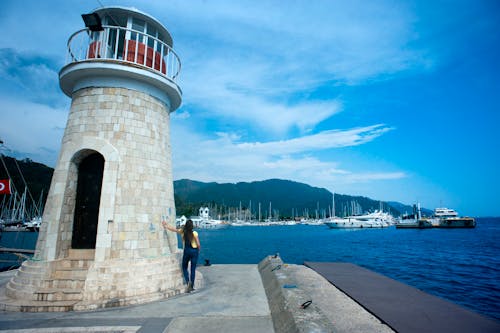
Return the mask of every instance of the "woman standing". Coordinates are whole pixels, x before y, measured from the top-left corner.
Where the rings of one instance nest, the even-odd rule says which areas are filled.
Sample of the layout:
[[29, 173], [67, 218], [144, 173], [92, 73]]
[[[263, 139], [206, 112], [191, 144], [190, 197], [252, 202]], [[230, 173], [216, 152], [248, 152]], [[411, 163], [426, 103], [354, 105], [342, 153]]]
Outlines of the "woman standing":
[[[186, 221], [186, 222], [183, 228], [177, 229], [168, 225], [166, 221], [162, 221], [163, 227], [169, 231], [176, 232], [182, 236], [184, 251], [183, 250], [182, 268], [184, 279], [187, 285], [187, 289], [186, 292], [190, 292], [194, 290], [194, 284], [195, 278], [196, 268], [199, 252], [201, 247], [197, 231], [193, 231], [193, 223], [191, 219]], [[190, 261], [190, 276], [188, 273], [188, 264]]]

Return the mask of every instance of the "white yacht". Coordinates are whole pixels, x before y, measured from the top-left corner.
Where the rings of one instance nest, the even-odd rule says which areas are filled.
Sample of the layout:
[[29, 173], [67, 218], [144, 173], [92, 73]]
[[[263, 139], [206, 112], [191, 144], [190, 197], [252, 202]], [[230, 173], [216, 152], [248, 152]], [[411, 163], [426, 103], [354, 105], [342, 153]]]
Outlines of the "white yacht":
[[394, 224], [393, 218], [390, 214], [380, 211], [375, 211], [375, 212], [363, 215], [344, 217], [345, 218], [333, 217], [329, 219], [324, 223], [331, 228], [381, 228], [388, 227]]

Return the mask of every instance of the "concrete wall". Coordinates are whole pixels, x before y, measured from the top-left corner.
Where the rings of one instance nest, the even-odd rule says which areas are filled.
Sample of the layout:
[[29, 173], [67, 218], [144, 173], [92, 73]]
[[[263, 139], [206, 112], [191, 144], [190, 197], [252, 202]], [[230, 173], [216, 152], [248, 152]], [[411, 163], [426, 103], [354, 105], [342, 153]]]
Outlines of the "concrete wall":
[[314, 332], [318, 333], [327, 332], [333, 332], [334, 328], [332, 324], [316, 304], [312, 303], [308, 306], [304, 308], [300, 306], [313, 298], [299, 286], [300, 285], [287, 270], [287, 265], [283, 263], [279, 256], [268, 256], [259, 263], [258, 267], [267, 296], [271, 313], [274, 328], [276, 333]]

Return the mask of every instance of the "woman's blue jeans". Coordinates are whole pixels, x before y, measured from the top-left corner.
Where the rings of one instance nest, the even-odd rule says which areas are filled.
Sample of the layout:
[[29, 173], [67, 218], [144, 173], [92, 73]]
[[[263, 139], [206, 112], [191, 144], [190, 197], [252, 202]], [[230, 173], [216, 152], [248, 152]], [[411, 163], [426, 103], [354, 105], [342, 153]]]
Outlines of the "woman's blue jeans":
[[[198, 249], [190, 248], [185, 247], [183, 254], [182, 263], [182, 269], [185, 281], [187, 283], [191, 282], [192, 286], [194, 286], [195, 277], [196, 271], [196, 267], [198, 259], [199, 251]], [[190, 273], [190, 277], [188, 274], [188, 263], [191, 262]]]

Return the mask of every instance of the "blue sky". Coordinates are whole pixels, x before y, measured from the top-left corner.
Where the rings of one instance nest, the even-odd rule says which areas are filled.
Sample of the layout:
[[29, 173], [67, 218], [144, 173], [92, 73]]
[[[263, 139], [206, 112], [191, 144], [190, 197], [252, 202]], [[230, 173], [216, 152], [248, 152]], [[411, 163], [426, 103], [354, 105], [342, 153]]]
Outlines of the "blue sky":
[[171, 116], [171, 136], [174, 178], [222, 182], [256, 181], [272, 178], [288, 179], [326, 188], [337, 193], [368, 196], [374, 199], [399, 201], [408, 204], [419, 202], [428, 209], [443, 206], [457, 209], [462, 215], [483, 216], [500, 216], [499, 176], [500, 160], [500, 1], [288, 1], [197, 1], [11, 1], [2, 1], [0, 28], [4, 33], [0, 42], [0, 137], [12, 156], [27, 157], [54, 167], [71, 101], [58, 88], [58, 72], [65, 62], [65, 46], [70, 35], [83, 27], [80, 15], [103, 5], [135, 7], [156, 17], [172, 33], [175, 51], [181, 56], [182, 68], [179, 84], [183, 91], [183, 105]]

